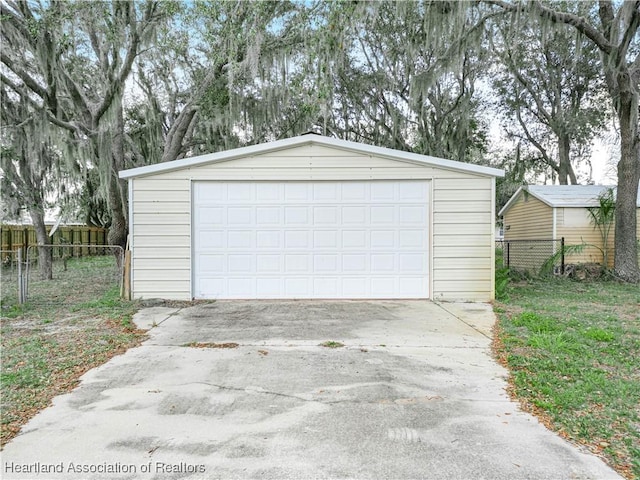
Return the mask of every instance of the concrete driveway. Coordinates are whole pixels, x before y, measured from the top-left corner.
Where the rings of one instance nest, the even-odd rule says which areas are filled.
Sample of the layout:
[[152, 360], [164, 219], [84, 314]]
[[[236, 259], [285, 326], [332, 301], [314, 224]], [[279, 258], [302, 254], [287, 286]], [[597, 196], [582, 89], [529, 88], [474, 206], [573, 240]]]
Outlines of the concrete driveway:
[[[520, 411], [504, 392], [506, 371], [490, 357], [490, 329], [495, 319], [489, 305], [479, 304], [436, 304], [424, 301], [361, 301], [237, 302], [225, 301], [183, 309], [151, 308], [138, 313], [136, 323], [150, 330], [150, 340], [86, 374], [80, 386], [34, 418], [2, 453], [2, 478], [292, 478], [350, 478], [589, 479], [620, 478], [600, 460], [576, 448], [544, 428], [535, 418]], [[237, 348], [197, 348], [185, 345], [194, 342], [215, 344], [238, 343]], [[329, 340], [345, 346], [332, 349], [318, 345]]]

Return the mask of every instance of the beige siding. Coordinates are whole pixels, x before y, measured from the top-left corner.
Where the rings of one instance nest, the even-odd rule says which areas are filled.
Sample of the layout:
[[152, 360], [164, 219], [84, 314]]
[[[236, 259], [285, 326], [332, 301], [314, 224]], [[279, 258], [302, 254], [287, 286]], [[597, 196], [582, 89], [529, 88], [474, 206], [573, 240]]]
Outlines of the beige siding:
[[[549, 206], [526, 192], [522, 192], [514, 204], [503, 217], [504, 233], [505, 240], [554, 240], [553, 221], [553, 209]], [[555, 252], [555, 244], [551, 242], [515, 242], [508, 245], [508, 250], [504, 252], [505, 260], [511, 268], [533, 271], [538, 271]]]
[[[504, 215], [503, 222], [505, 227], [504, 234], [506, 240], [565, 238], [565, 246], [586, 245], [577, 253], [570, 253], [565, 258], [565, 263], [601, 263], [603, 259], [602, 251], [603, 247], [600, 232], [592, 226], [588, 212], [586, 208], [555, 208], [555, 215], [556, 225], [555, 236], [553, 229], [553, 209], [531, 195], [525, 202], [525, 195], [521, 194], [514, 204]], [[615, 223], [611, 228], [609, 236], [609, 257], [608, 266], [613, 268], [614, 253]], [[637, 237], [640, 238], [640, 221], [637, 225]], [[517, 259], [515, 266], [511, 257], [512, 265], [517, 267]], [[549, 246], [549, 254], [553, 248]], [[640, 208], [636, 211], [640, 212]]]
[[190, 203], [190, 182], [186, 179], [164, 179], [150, 176], [132, 179], [132, 210], [133, 214], [132, 225], [132, 279], [133, 293], [136, 298], [161, 298], [181, 300], [190, 299], [190, 278], [191, 274], [190, 251], [190, 220], [191, 216]]
[[551, 207], [532, 196], [523, 192], [512, 207], [506, 212], [503, 218], [504, 232], [504, 236], [505, 240], [537, 239], [553, 239], [553, 212]]
[[425, 179], [432, 180], [432, 270], [430, 274], [431, 298], [446, 300], [471, 300], [486, 301], [493, 298], [494, 225], [493, 178], [480, 175], [404, 162], [335, 148], [314, 145], [287, 149], [235, 160], [186, 168], [132, 179], [133, 296], [137, 298], [159, 297], [186, 300], [191, 299], [191, 181], [204, 180], [324, 180]]
[[463, 178], [453, 179], [443, 171], [433, 179], [433, 243], [432, 298], [450, 300], [456, 299], [475, 300], [485, 300], [493, 298], [493, 270], [494, 254], [493, 179], [469, 175]]
[[[603, 259], [602, 251], [603, 247], [600, 231], [593, 226], [586, 208], [563, 208], [557, 210], [562, 213], [562, 217], [558, 216], [557, 223], [557, 234], [558, 238], [565, 237], [565, 245], [577, 245], [588, 244], [578, 253], [568, 255], [565, 259], [565, 263], [602, 263]], [[612, 268], [614, 260], [615, 223], [611, 225], [608, 242], [608, 250], [609, 254], [608, 267]], [[640, 238], [640, 223], [637, 223], [637, 238]], [[636, 212], [640, 212], [639, 208]], [[636, 218], [640, 218], [639, 214]]]
[[[603, 248], [601, 236], [598, 230], [594, 229], [590, 221], [587, 209], [583, 208], [559, 208], [558, 211], [562, 213], [557, 220], [557, 234], [559, 239], [564, 237], [566, 246], [587, 244], [581, 252], [565, 256], [565, 263], [600, 263], [604, 260], [600, 249]], [[612, 245], [615, 226], [612, 226], [610, 234], [611, 245]], [[611, 258], [613, 255], [613, 250], [611, 249]]]

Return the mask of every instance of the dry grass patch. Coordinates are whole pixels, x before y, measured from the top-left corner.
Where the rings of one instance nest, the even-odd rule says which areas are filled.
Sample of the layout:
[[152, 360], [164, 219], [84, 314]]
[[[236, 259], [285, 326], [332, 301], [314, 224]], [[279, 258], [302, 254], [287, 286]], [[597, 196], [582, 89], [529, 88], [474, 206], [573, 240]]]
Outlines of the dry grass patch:
[[198, 348], [205, 349], [203, 348], [224, 349], [232, 349], [236, 348], [240, 345], [234, 342], [220, 343], [209, 343], [192, 342], [183, 346], [194, 348]]
[[71, 391], [85, 372], [104, 363], [111, 358], [140, 343], [144, 338], [144, 332], [134, 329], [131, 319], [137, 308], [137, 304], [119, 299], [119, 285], [102, 282], [104, 271], [113, 261], [113, 257], [91, 257], [69, 261], [69, 270], [63, 281], [54, 281], [45, 285], [47, 293], [40, 302], [35, 294], [25, 306], [16, 305], [14, 297], [3, 295], [1, 308], [2, 316], [0, 321], [2, 370], [0, 376], [0, 386], [2, 393], [0, 423], [0, 438], [2, 447], [15, 436], [23, 425], [38, 412], [49, 405], [54, 396]]

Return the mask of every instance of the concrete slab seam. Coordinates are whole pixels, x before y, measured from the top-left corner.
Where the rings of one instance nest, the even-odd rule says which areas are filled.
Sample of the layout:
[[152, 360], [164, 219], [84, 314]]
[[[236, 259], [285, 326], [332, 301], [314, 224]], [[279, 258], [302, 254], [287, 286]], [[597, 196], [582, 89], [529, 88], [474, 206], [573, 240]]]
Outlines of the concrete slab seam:
[[156, 325], [151, 328], [155, 328], [159, 326], [163, 323], [170, 318], [179, 314], [184, 308], [179, 308], [179, 309], [173, 312], [168, 314], [164, 319], [159, 322], [156, 322]]
[[480, 330], [473, 325], [467, 322], [457, 315], [443, 306], [440, 302], [434, 301], [433, 303], [442, 309], [446, 312], [453, 316], [463, 323], [479, 333], [485, 337], [490, 340], [492, 340], [492, 338], [491, 337]]
[[396, 344], [392, 345], [386, 344], [383, 346], [376, 344], [346, 344], [342, 347], [335, 348], [325, 347], [321, 345], [313, 344], [291, 343], [287, 344], [265, 343], [254, 344], [250, 343], [239, 343], [237, 347], [229, 348], [203, 347], [195, 347], [188, 344], [183, 344], [164, 343], [160, 344], [150, 344], [144, 346], [155, 347], [176, 347], [191, 348], [203, 350], [232, 350], [243, 347], [252, 348], [264, 347], [281, 348], [315, 348], [319, 350], [356, 350], [362, 348], [366, 348], [375, 351], [383, 352], [389, 349], [404, 349], [408, 348], [415, 349], [463, 349], [467, 350], [471, 349], [484, 350], [488, 347], [480, 345], [476, 346], [470, 345], [435, 345], [413, 344]]

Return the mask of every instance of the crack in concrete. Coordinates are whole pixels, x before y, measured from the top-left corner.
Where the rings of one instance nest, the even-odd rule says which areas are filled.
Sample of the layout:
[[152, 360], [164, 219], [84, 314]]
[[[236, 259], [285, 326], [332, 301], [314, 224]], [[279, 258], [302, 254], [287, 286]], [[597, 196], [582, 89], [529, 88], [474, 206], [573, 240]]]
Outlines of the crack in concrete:
[[[364, 402], [355, 402], [352, 400], [347, 399], [341, 400], [325, 400], [309, 398], [305, 398], [304, 396], [271, 391], [263, 389], [244, 387], [236, 387], [205, 382], [194, 382], [190, 384], [199, 384], [214, 387], [223, 390], [234, 391], [246, 393], [255, 393], [299, 400], [305, 402], [325, 404], [354, 403], [366, 403]], [[183, 384], [183, 386], [190, 385], [188, 384]]]

